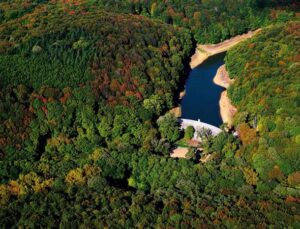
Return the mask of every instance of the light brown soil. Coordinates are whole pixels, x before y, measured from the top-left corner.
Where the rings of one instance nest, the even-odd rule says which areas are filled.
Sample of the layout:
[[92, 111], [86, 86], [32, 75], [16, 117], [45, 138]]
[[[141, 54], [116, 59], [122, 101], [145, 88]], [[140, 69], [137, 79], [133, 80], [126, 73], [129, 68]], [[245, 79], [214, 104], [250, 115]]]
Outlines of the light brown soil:
[[227, 94], [227, 91], [223, 91], [225, 92], [222, 92], [220, 101], [219, 102], [220, 107], [220, 111], [223, 122], [228, 124], [228, 127], [232, 127], [233, 123], [234, 115], [236, 114], [237, 110], [237, 108], [233, 106]]
[[172, 158], [186, 158], [186, 154], [187, 154], [189, 150], [187, 149], [189, 148], [179, 147], [175, 149], [174, 149], [171, 155]]
[[188, 145], [192, 147], [198, 147], [199, 145], [199, 141], [195, 140], [191, 139], [193, 140], [187, 140]]
[[211, 56], [224, 52], [228, 51], [230, 48], [243, 41], [247, 39], [252, 37], [262, 30], [260, 29], [259, 29], [255, 31], [251, 31], [245, 34], [234, 37], [217, 44], [202, 45], [198, 45], [195, 54], [192, 56], [190, 64], [191, 68], [195, 68], [196, 67], [202, 63], [208, 58]]
[[182, 111], [180, 106], [179, 106], [177, 107], [176, 107], [170, 110], [169, 112], [173, 114], [174, 114], [175, 117], [180, 118], [182, 115]]
[[[233, 106], [228, 96], [227, 91], [224, 91], [221, 95], [221, 97], [219, 103], [220, 108], [220, 112], [223, 122], [223, 123], [227, 123], [229, 128], [231, 128], [233, 124], [234, 115], [236, 114], [237, 110], [237, 108]], [[230, 79], [227, 71], [225, 65], [222, 65], [218, 70], [215, 77], [214, 78], [214, 83], [218, 85], [227, 89], [234, 81], [235, 80]]]
[[180, 92], [179, 97], [180, 100], [184, 99], [183, 98], [186, 94], [186, 90], [182, 90], [184, 91]]
[[222, 65], [218, 70], [215, 77], [214, 76], [213, 82], [217, 85], [218, 85], [227, 89], [234, 81], [234, 80], [229, 78], [229, 75], [226, 69], [225, 65]]

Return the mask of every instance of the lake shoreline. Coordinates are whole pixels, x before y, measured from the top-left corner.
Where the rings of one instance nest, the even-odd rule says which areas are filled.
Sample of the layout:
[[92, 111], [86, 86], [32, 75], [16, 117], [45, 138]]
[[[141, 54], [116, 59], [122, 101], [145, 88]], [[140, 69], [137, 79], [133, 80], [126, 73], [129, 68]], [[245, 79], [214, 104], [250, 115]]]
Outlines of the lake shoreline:
[[[241, 35], [236, 36], [232, 38], [216, 44], [197, 45], [194, 54], [192, 54], [191, 59], [189, 63], [189, 70], [186, 72], [189, 72], [195, 68], [202, 64], [211, 57], [220, 54], [227, 52], [231, 48], [247, 39], [252, 37], [261, 31], [261, 28]], [[233, 105], [230, 100], [226, 91], [222, 93], [219, 100], [220, 114], [223, 123], [227, 123], [230, 128], [233, 124], [233, 119], [235, 114], [237, 110]], [[213, 79], [213, 83], [226, 89], [235, 81], [229, 78], [229, 74], [226, 70], [225, 64], [218, 69], [215, 77]], [[182, 111], [181, 104], [182, 100], [186, 93], [185, 89], [186, 81], [185, 77], [184, 84], [179, 88], [178, 97], [175, 103], [175, 107], [168, 112], [175, 114], [173, 115], [178, 118], [182, 117]]]
[[220, 110], [221, 117], [223, 121], [223, 123], [227, 123], [228, 127], [231, 128], [233, 127], [233, 123], [236, 112], [237, 114], [237, 109], [232, 103], [229, 97], [228, 96], [227, 90], [223, 91], [225, 92], [222, 92], [219, 102]]
[[221, 95], [219, 102], [220, 110], [220, 114], [223, 121], [223, 123], [227, 123], [228, 127], [232, 129], [234, 117], [237, 111], [237, 109], [232, 103], [228, 95], [227, 91], [228, 87], [235, 81], [232, 79], [230, 79], [229, 74], [226, 68], [225, 64], [218, 69], [213, 81], [216, 85], [220, 86], [226, 89]]
[[[229, 39], [217, 44], [199, 45], [197, 47], [195, 53], [191, 58], [190, 67], [192, 69], [198, 66], [204, 62], [209, 58], [215, 55], [226, 52], [231, 48], [240, 43], [252, 37], [261, 31], [261, 29], [258, 29], [254, 31], [249, 31], [249, 32]], [[232, 103], [228, 95], [227, 90], [230, 85], [234, 83], [234, 79], [230, 79], [229, 74], [226, 69], [225, 63], [218, 69], [213, 81], [215, 84], [226, 89], [225, 91], [221, 93], [220, 99], [219, 101], [220, 113], [223, 123], [227, 123], [228, 127], [231, 128], [233, 127], [233, 123], [234, 117], [237, 111], [237, 109]]]
[[213, 79], [213, 82], [217, 85], [222, 87], [226, 89], [234, 82], [234, 79], [230, 79], [229, 74], [226, 69], [225, 63], [224, 65], [223, 65], [219, 67], [215, 76]]
[[191, 57], [190, 65], [191, 69], [193, 69], [204, 62], [206, 60], [210, 57], [215, 55], [218, 54], [223, 53], [227, 51], [234, 46], [243, 41], [247, 39], [252, 37], [262, 30], [260, 29], [256, 29], [258, 30], [253, 31], [240, 35], [234, 37], [217, 44], [212, 44], [202, 45], [198, 44], [196, 48], [195, 54]]
[[183, 97], [180, 104], [182, 108], [182, 117], [186, 119], [198, 120], [199, 119], [203, 122], [208, 123], [215, 126], [219, 126], [223, 124], [220, 114], [219, 99], [223, 89], [215, 85], [212, 80], [216, 73], [218, 68], [224, 64], [224, 60], [225, 54], [219, 54], [214, 56], [213, 56], [191, 71], [189, 75], [185, 85], [186, 91], [186, 96]]

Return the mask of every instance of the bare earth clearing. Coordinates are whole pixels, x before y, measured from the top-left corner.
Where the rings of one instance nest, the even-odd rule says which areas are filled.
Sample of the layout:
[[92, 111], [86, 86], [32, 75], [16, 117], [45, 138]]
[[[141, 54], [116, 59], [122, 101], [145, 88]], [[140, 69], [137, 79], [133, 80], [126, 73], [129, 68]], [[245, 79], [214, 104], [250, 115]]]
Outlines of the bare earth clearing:
[[175, 149], [174, 149], [171, 155], [172, 158], [186, 158], [186, 154], [188, 153], [189, 149], [184, 147], [179, 147]]

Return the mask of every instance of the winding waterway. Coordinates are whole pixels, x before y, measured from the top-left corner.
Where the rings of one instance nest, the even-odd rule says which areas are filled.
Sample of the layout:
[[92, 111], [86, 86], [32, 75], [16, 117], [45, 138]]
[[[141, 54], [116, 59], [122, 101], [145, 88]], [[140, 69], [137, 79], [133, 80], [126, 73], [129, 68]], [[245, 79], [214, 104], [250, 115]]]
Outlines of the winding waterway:
[[186, 94], [183, 99], [181, 103], [182, 111], [182, 118], [197, 120], [199, 119], [203, 122], [208, 123], [215, 126], [219, 126], [223, 123], [220, 115], [220, 111], [219, 102], [221, 93], [224, 89], [221, 87], [214, 84], [213, 79], [219, 67], [224, 64], [225, 53], [213, 56], [208, 59], [203, 63], [197, 67], [192, 70], [189, 75], [185, 86]]

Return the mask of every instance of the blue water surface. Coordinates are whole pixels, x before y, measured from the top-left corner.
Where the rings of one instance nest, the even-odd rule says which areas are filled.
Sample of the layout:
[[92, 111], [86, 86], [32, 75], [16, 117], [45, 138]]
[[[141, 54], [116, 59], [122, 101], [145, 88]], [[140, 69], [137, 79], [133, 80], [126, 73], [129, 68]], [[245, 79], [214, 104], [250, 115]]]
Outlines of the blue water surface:
[[199, 119], [203, 122], [217, 126], [219, 126], [223, 123], [220, 114], [219, 102], [221, 94], [224, 89], [218, 86], [213, 83], [213, 79], [219, 67], [224, 64], [224, 60], [225, 54], [220, 54], [215, 56], [211, 57], [202, 64], [192, 70], [189, 75], [185, 86], [186, 94], [181, 103], [182, 111], [182, 118], [197, 120]]

